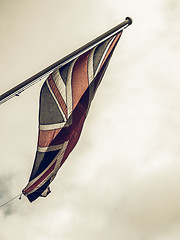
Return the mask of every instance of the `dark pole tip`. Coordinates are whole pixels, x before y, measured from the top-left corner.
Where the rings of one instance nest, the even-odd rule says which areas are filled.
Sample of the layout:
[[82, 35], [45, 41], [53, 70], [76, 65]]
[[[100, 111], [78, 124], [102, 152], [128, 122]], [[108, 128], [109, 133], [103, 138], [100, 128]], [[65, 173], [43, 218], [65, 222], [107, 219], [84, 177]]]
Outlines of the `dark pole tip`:
[[133, 21], [132, 18], [128, 17], [127, 16], [125, 20], [128, 20], [129, 21], [129, 25], [131, 25]]

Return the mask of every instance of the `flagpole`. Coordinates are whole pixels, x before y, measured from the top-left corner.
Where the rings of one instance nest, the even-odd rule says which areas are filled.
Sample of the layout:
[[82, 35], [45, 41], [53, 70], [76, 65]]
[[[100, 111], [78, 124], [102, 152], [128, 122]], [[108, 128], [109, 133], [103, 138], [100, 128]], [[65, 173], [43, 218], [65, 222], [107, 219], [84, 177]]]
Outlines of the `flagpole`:
[[104, 41], [113, 36], [125, 28], [132, 24], [132, 20], [130, 17], [126, 17], [125, 21], [124, 21], [118, 25], [101, 35], [78, 49], [71, 53], [39, 72], [8, 91], [1, 95], [0, 96], [0, 104], [1, 104], [9, 100], [13, 97], [15, 96], [19, 96], [19, 94], [39, 81], [43, 78], [48, 74], [57, 68], [58, 68], [73, 60], [81, 54], [89, 50], [98, 44]]

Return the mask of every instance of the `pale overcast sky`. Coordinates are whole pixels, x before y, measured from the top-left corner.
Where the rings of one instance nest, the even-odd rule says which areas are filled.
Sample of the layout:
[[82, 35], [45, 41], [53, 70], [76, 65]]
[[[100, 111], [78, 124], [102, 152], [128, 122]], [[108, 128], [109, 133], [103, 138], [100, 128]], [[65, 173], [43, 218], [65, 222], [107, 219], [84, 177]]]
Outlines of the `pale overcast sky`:
[[[153, 0], [149, 1], [139, 0], [135, 1], [131, 0], [122, 1], [114, 0], [78, 0], [74, 1], [62, 0], [18, 0], [14, 1], [6, 0], [0, 0], [0, 66], [1, 72], [0, 91], [3, 93], [49, 65], [73, 51], [123, 21], [128, 16], [133, 17], [133, 24], [125, 30], [112, 58], [107, 71], [94, 99], [80, 139], [77, 146], [71, 154], [51, 185], [52, 193], [46, 198], [40, 198], [32, 204], [23, 196], [21, 201], [17, 199], [0, 209], [0, 239], [5, 240], [17, 239], [22, 240], [60, 240], [120, 240], [180, 240], [180, 111], [179, 107], [180, 101], [179, 61], [180, 49], [180, 0]], [[27, 183], [33, 164], [36, 149], [38, 129], [38, 113], [39, 93], [43, 80], [19, 96], [1, 105], [0, 137], [1, 153], [0, 182], [0, 205], [20, 193]]]

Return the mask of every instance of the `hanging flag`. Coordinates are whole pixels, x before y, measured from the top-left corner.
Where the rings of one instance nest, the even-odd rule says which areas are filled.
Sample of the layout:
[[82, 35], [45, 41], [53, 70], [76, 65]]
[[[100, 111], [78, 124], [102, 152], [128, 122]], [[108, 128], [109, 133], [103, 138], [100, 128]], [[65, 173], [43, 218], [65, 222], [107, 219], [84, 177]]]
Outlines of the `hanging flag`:
[[22, 192], [29, 200], [31, 202], [35, 200], [40, 196], [47, 196], [50, 192], [49, 186], [55, 177], [59, 169], [63, 164], [77, 143], [92, 100], [104, 74], [115, 47], [122, 33], [122, 31], [96, 46], [52, 73], [49, 76], [42, 87], [40, 97], [39, 124], [39, 131], [37, 151], [32, 171], [29, 182]]

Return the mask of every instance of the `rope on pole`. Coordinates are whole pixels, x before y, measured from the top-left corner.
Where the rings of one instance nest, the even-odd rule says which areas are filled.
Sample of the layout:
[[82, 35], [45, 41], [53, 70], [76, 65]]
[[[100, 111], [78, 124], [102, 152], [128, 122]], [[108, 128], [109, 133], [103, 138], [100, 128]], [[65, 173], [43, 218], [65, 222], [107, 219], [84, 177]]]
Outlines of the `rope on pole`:
[[21, 199], [22, 193], [18, 195], [9, 200], [1, 205], [0, 204], [0, 208], [6, 205], [14, 200], [19, 197], [19, 199]]

